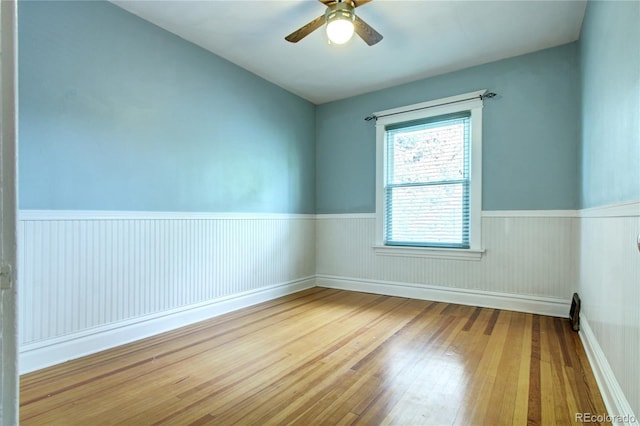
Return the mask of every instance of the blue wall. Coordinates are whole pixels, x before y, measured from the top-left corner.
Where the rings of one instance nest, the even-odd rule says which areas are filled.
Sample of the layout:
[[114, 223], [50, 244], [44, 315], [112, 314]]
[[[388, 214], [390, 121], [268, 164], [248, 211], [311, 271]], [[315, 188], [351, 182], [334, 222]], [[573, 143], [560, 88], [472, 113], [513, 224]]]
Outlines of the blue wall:
[[585, 208], [640, 199], [640, 2], [608, 2], [592, 1], [587, 8], [580, 43], [580, 56], [582, 75], [582, 186], [581, 207]]
[[[581, 112], [578, 43], [574, 43], [455, 72], [315, 107], [308, 102], [107, 2], [19, 2], [20, 82], [20, 209], [57, 209], [323, 213], [373, 212], [375, 195], [375, 126], [362, 119], [372, 112], [480, 89], [494, 90], [500, 96], [484, 103], [483, 210], [574, 209], [580, 207], [580, 119], [600, 114], [592, 105]], [[597, 166], [599, 143], [591, 141], [583, 146], [583, 184], [600, 176], [615, 178], [607, 166]], [[627, 178], [634, 170], [626, 153], [639, 145], [629, 139], [616, 155]], [[588, 35], [581, 61], [599, 52]], [[620, 200], [639, 197], [615, 183], [625, 195], [599, 191]], [[584, 206], [599, 202], [595, 193], [585, 197]]]
[[54, 2], [19, 2], [19, 55], [20, 209], [55, 209], [313, 213], [315, 198], [314, 105], [274, 85], [107, 2]]
[[579, 203], [580, 82], [577, 43], [563, 46], [496, 62], [322, 105], [316, 111], [317, 198], [316, 207], [318, 213], [375, 212], [375, 123], [362, 120], [373, 112], [483, 89], [495, 91], [499, 96], [486, 102], [483, 111], [483, 210], [519, 210], [576, 209]]

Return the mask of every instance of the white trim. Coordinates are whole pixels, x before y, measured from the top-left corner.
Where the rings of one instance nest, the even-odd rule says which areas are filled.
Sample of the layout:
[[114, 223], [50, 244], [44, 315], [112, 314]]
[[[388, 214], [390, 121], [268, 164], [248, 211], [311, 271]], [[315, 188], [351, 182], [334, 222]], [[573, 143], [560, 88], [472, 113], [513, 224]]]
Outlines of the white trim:
[[588, 359], [591, 366], [607, 410], [608, 414], [613, 417], [617, 417], [626, 421], [618, 422], [612, 421], [613, 424], [632, 425], [639, 425], [638, 419], [635, 415], [619, 384], [607, 359], [595, 335], [592, 330], [584, 313], [580, 314], [580, 329], [579, 336], [583, 344]]
[[283, 296], [310, 288], [315, 287], [315, 277], [306, 277], [300, 279], [228, 296], [202, 303], [116, 323], [45, 341], [24, 345], [20, 349], [20, 375], [84, 356], [188, 325]]
[[471, 116], [470, 120], [471, 132], [471, 140], [470, 153], [471, 157], [470, 168], [470, 173], [471, 185], [469, 194], [470, 200], [469, 215], [470, 213], [469, 226], [470, 235], [469, 238], [470, 250], [482, 251], [482, 157], [482, 135], [483, 117], [482, 112], [483, 104], [481, 100], [470, 106]]
[[341, 213], [339, 214], [317, 214], [315, 218], [319, 220], [330, 219], [376, 219], [376, 213]]
[[578, 211], [574, 210], [501, 210], [497, 211], [482, 211], [482, 217], [497, 217], [501, 218], [516, 217], [562, 217], [573, 218], [578, 217]]
[[635, 217], [640, 216], [640, 200], [633, 201], [630, 201], [619, 203], [584, 209], [579, 211], [579, 216], [582, 218], [594, 218], [617, 217]]
[[19, 221], [84, 220], [194, 220], [282, 220], [313, 219], [317, 218], [315, 214], [260, 213], [236, 213], [214, 212], [165, 212], [143, 211], [103, 211], [81, 210], [20, 210], [18, 216]]
[[0, 67], [0, 194], [0, 265], [15, 272], [8, 277], [3, 277], [4, 285], [0, 292], [0, 424], [11, 425], [19, 424], [19, 417], [18, 342], [19, 317], [17, 289], [20, 283], [16, 244], [17, 234], [18, 177], [17, 169], [18, 135], [18, 111], [19, 107], [18, 84], [18, 31], [17, 0], [11, 0], [0, 3], [0, 50], [1, 54]]
[[454, 288], [422, 284], [414, 284], [352, 278], [324, 275], [317, 275], [317, 287], [323, 287], [418, 299], [506, 310], [559, 317], [567, 317], [569, 312], [570, 304], [568, 300], [548, 297], [512, 294]]
[[449, 248], [420, 247], [400, 246], [396, 246], [374, 245], [373, 248], [376, 254], [376, 255], [387, 256], [409, 257], [432, 258], [458, 260], [470, 260], [479, 261], [486, 250], [459, 249]]
[[[232, 219], [241, 220], [262, 220], [266, 219], [275, 220], [310, 219], [324, 220], [331, 219], [376, 219], [376, 213], [342, 213], [318, 214], [255, 213], [175, 212], [125, 211], [59, 210], [20, 210], [18, 214], [18, 220], [23, 221], [78, 220], [120, 220], [124, 219], [141, 220], [187, 220], [191, 219], [228, 220]], [[607, 217], [636, 216], [640, 213], [631, 214], [634, 207], [640, 208], [640, 201], [627, 203], [584, 210], [482, 210], [482, 217]]]
[[471, 158], [470, 169], [470, 231], [469, 242], [473, 251], [482, 251], [482, 120], [482, 114], [483, 102], [480, 96], [486, 93], [486, 89], [459, 95], [383, 111], [375, 113], [376, 117], [376, 203], [376, 223], [375, 242], [377, 246], [384, 246], [384, 224], [386, 220], [386, 212], [384, 204], [385, 195], [384, 186], [386, 179], [386, 156], [385, 141], [386, 125], [463, 111], [471, 111], [470, 122], [471, 139], [470, 154]]
[[[561, 217], [574, 218], [579, 217], [579, 210], [483, 210], [480, 216], [490, 218], [494, 217], [503, 218], [516, 217], [514, 218], [525, 217], [529, 218], [542, 217]], [[332, 214], [317, 214], [315, 218], [321, 220], [324, 219], [376, 219], [376, 213], [334, 213]]]
[[[539, 217], [560, 217], [575, 218], [580, 217], [580, 210], [483, 210], [481, 214], [484, 217], [493, 218], [491, 217], [506, 218], [513, 217], [517, 218], [522, 217], [534, 218]], [[320, 214], [316, 215], [316, 219], [376, 219], [376, 213], [334, 213], [332, 214]]]
[[385, 171], [386, 156], [385, 147], [385, 126], [377, 123], [376, 126], [376, 161], [375, 192], [375, 243], [378, 245], [383, 245], [384, 239], [384, 230], [385, 214], [384, 201], [385, 197], [384, 193]]

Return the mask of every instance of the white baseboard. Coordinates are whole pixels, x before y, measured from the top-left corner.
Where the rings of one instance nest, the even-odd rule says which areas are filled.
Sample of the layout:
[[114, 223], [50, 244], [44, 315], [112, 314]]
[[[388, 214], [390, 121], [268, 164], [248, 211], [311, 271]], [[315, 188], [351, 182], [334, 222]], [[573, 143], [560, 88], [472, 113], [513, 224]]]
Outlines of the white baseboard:
[[306, 277], [301, 279], [220, 298], [205, 303], [183, 307], [178, 309], [98, 327], [74, 334], [25, 345], [20, 348], [19, 361], [20, 375], [67, 361], [175, 329], [230, 312], [310, 288], [315, 287], [315, 277]]
[[[618, 382], [608, 361], [604, 352], [591, 328], [585, 315], [581, 313], [580, 318], [580, 330], [579, 334], [605, 404], [606, 408], [611, 419], [612, 424], [627, 425], [639, 425], [638, 419], [635, 415]], [[602, 413], [591, 413], [597, 415]]]
[[356, 279], [319, 275], [272, 286], [217, 299], [203, 304], [193, 305], [165, 312], [94, 328], [70, 335], [25, 345], [20, 348], [20, 375], [74, 359], [175, 329], [259, 303], [316, 286], [443, 302], [517, 311], [562, 317], [568, 316], [569, 302], [560, 299], [455, 289], [433, 286]]
[[358, 279], [323, 275], [317, 275], [317, 286], [331, 288], [394, 296], [490, 308], [507, 310], [559, 317], [568, 317], [570, 306], [570, 301], [556, 298], [512, 294], [452, 288], [428, 285]]

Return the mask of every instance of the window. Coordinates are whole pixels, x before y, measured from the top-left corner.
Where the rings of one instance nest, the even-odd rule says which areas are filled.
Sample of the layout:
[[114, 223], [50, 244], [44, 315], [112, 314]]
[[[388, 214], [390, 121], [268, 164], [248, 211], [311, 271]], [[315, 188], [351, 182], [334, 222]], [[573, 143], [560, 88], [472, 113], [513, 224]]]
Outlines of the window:
[[479, 259], [481, 255], [481, 123], [482, 100], [479, 96], [485, 92], [481, 91], [377, 113], [377, 123], [377, 250], [380, 254], [409, 255], [462, 258], [468, 257]]
[[416, 121], [387, 126], [385, 132], [386, 168], [384, 188], [384, 214], [385, 243], [389, 245], [469, 248], [469, 148], [470, 140], [469, 129], [470, 113], [466, 111], [458, 114], [444, 115]]

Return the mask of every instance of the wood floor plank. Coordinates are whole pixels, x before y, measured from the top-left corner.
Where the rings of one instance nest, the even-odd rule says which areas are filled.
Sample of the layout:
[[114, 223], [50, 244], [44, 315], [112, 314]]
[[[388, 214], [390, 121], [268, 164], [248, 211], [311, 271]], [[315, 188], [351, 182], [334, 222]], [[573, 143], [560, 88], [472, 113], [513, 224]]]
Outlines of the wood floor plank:
[[[56, 392], [52, 392], [43, 405], [49, 411], [61, 404], [77, 404], [77, 396], [73, 391], [80, 387], [86, 387], [94, 393], [99, 392], [108, 394], [110, 389], [119, 392], [128, 383], [137, 386], [142, 377], [169, 366], [188, 361], [198, 361], [198, 356], [204, 356], [204, 367], [208, 358], [216, 357], [216, 351], [221, 349], [230, 341], [242, 337], [242, 333], [237, 335], [226, 330], [220, 333], [217, 337], [223, 336], [222, 341], [216, 341], [213, 337], [203, 340], [196, 340], [197, 344], [193, 343], [176, 347], [172, 344], [167, 346], [167, 350], [156, 358], [149, 360], [144, 360], [142, 364], [134, 363], [124, 370], [116, 370], [104, 375], [91, 376], [73, 386], [63, 388]], [[27, 407], [24, 411], [23, 419], [29, 419], [29, 412], [28, 407], [33, 401], [23, 401], [22, 406]], [[317, 318], [307, 313], [304, 318], [307, 322], [316, 320], [321, 316], [320, 312]], [[135, 366], [136, 375], [129, 374], [128, 369]], [[257, 324], [253, 321], [250, 326], [246, 322], [244, 327], [249, 329]], [[251, 353], [252, 349], [251, 345], [245, 345], [246, 352]], [[233, 354], [226, 351], [226, 357], [233, 357]], [[273, 335], [265, 335], [265, 339], [271, 338]], [[214, 345], [202, 347], [203, 343]], [[280, 329], [275, 329], [274, 334], [278, 333]], [[295, 324], [300, 327], [300, 322]], [[203, 365], [201, 360], [198, 365]]]
[[212, 327], [225, 328], [225, 324], [244, 318], [249, 318], [261, 320], [265, 317], [258, 317], [259, 312], [264, 312], [264, 316], [270, 316], [274, 314], [273, 309], [282, 305], [287, 305], [282, 309], [278, 310], [277, 313], [282, 313], [293, 309], [297, 306], [311, 303], [315, 300], [338, 295], [337, 291], [330, 289], [323, 289], [317, 287], [237, 311], [186, 327], [160, 334], [150, 338], [140, 340], [132, 343], [84, 357], [85, 363], [72, 362], [59, 364], [53, 369], [46, 369], [38, 371], [37, 375], [28, 374], [21, 376], [21, 392], [28, 392], [33, 380], [40, 391], [43, 385], [49, 382], [59, 385], [61, 380], [73, 380], [72, 374], [78, 374], [90, 370], [94, 373], [96, 369], [104, 368], [111, 370], [116, 364], [116, 360], [124, 359], [126, 362], [130, 362], [132, 357], [142, 351], [155, 352], [167, 342], [174, 342], [177, 338], [191, 343], [196, 340], [195, 333], [209, 333]]
[[[452, 404], [452, 400], [458, 400], [465, 394], [465, 357], [460, 352], [456, 342], [465, 326], [465, 321], [461, 317], [453, 326], [442, 345], [435, 351], [423, 351], [417, 362], [396, 378], [395, 387], [391, 398], [387, 397], [387, 407], [382, 406], [370, 411], [378, 414], [380, 418], [386, 414], [381, 423], [402, 425], [417, 424], [450, 424], [457, 413], [456, 404]], [[398, 402], [389, 410], [394, 399]]]
[[[244, 332], [250, 332], [249, 323], [239, 321], [250, 314], [239, 311], [228, 315], [160, 335], [84, 358], [84, 363], [71, 362], [62, 364], [53, 369], [42, 370], [35, 376], [28, 374], [21, 377], [21, 386], [22, 406], [28, 405], [35, 399], [81, 385], [85, 382], [78, 382], [76, 378], [81, 377], [85, 380], [111, 375], [123, 370], [130, 369], [165, 356], [173, 352], [226, 336], [227, 340], [232, 340], [237, 336], [229, 335], [234, 331], [232, 327], [227, 327], [227, 323], [234, 321], [239, 323], [235, 327], [241, 327]], [[318, 292], [314, 292], [309, 294], [310, 300], [302, 299], [298, 305], [294, 302], [276, 313], [254, 307], [249, 310], [258, 312], [264, 311], [263, 315], [253, 313], [252, 322], [256, 327], [263, 328], [269, 326], [269, 316], [272, 322], [277, 321], [276, 314], [281, 316], [297, 308], [302, 308], [297, 315], [304, 313], [305, 306], [317, 299], [313, 296]], [[332, 297], [340, 297], [334, 290], [321, 293], [321, 298]], [[281, 319], [290, 320], [297, 314], [295, 312]], [[33, 387], [31, 377], [36, 377], [37, 381]], [[224, 339], [218, 343], [224, 345]]]
[[[409, 350], [410, 355], [404, 365], [387, 376], [383, 391], [378, 393], [369, 403], [359, 416], [357, 423], [364, 424], [378, 424], [390, 415], [393, 409], [403, 397], [412, 384], [421, 381], [420, 375], [436, 362], [442, 360], [449, 344], [464, 325], [454, 317], [450, 316], [439, 325], [436, 333], [414, 349]], [[442, 379], [447, 369], [438, 369], [439, 374], [431, 379], [434, 383], [432, 390], [434, 394], [442, 388], [437, 384], [438, 378]]]
[[540, 369], [541, 359], [544, 355], [541, 352], [541, 344], [540, 317], [536, 316], [533, 320], [532, 327], [531, 347], [530, 358], [529, 393], [529, 398], [527, 420], [527, 425], [540, 425], [542, 416], [541, 397], [541, 383]]
[[346, 403], [353, 406], [352, 410], [359, 415], [358, 422], [368, 419], [382, 420], [384, 412], [390, 408], [402, 391], [402, 387], [396, 384], [403, 379], [404, 374], [412, 370], [420, 357], [428, 356], [442, 349], [444, 341], [448, 338], [449, 332], [455, 325], [455, 317], [451, 316], [434, 317], [428, 315], [429, 310], [425, 310], [418, 318], [426, 313], [425, 319], [429, 318], [433, 321], [426, 326], [418, 322], [414, 322], [400, 333], [396, 335], [397, 339], [390, 339], [382, 346], [384, 350], [376, 352], [376, 356], [368, 361], [376, 367], [367, 385], [369, 392], [359, 392]]
[[522, 356], [522, 341], [523, 335], [522, 331], [525, 320], [525, 314], [520, 313], [510, 312], [510, 321], [507, 336], [508, 345], [503, 349], [499, 367], [499, 373], [494, 384], [492, 392], [492, 401], [485, 420], [486, 424], [512, 425], [516, 400], [518, 384], [514, 378], [519, 376], [520, 360]]
[[[477, 366], [473, 370], [470, 388], [465, 399], [464, 403], [456, 417], [455, 424], [466, 425], [473, 423], [482, 423], [489, 409], [490, 398], [498, 372], [498, 368], [502, 352], [505, 346], [508, 328], [508, 317], [506, 311], [501, 315], [496, 315], [500, 312], [493, 309], [484, 326], [483, 333], [489, 340]], [[491, 329], [489, 333], [487, 331], [489, 324]]]
[[[406, 300], [394, 298], [383, 298], [383, 309], [377, 310], [363, 310], [360, 315], [350, 314], [350, 321], [346, 327], [339, 322], [336, 323], [342, 333], [350, 333], [345, 340], [346, 334], [336, 333], [335, 329], [324, 330], [320, 328], [310, 335], [311, 343], [299, 339], [294, 343], [302, 349], [307, 348], [308, 353], [300, 355], [297, 363], [292, 362], [284, 365], [285, 369], [280, 371], [274, 370], [268, 371], [256, 385], [249, 388], [246, 385], [226, 388], [222, 394], [218, 390], [214, 393], [206, 393], [192, 405], [186, 406], [192, 411], [198, 406], [203, 406], [219, 419], [227, 419], [230, 423], [234, 417], [245, 415], [244, 407], [252, 407], [254, 412], [258, 412], [256, 405], [265, 404], [267, 400], [272, 407], [275, 403], [274, 398], [269, 398], [264, 395], [269, 392], [273, 393], [273, 389], [287, 389], [291, 384], [286, 380], [299, 380], [304, 373], [315, 367], [319, 360], [329, 356], [338, 348], [343, 346], [357, 336], [361, 336], [368, 325], [377, 321], [376, 317], [381, 317], [394, 312], [394, 309], [406, 304]], [[236, 401], [240, 401], [236, 405], [222, 404], [229, 393]], [[286, 347], [288, 353], [297, 352], [293, 344]], [[164, 421], [175, 420], [175, 414], [162, 420]], [[318, 344], [314, 342], [323, 342], [323, 344]], [[242, 380], [237, 382], [242, 385]], [[277, 396], [281, 397], [282, 391]]]
[[[365, 357], [373, 351], [381, 340], [387, 341], [389, 336], [397, 334], [397, 332], [381, 335], [378, 326], [383, 327], [390, 332], [404, 323], [399, 321], [397, 316], [385, 315], [374, 323], [369, 324], [356, 338], [350, 347], [344, 347], [326, 357], [327, 367], [323, 382], [318, 384], [306, 393], [305, 397], [310, 399], [306, 401], [300, 397], [293, 401], [288, 401], [273, 420], [283, 424], [287, 424], [297, 419], [304, 422], [306, 417], [310, 421], [316, 418], [318, 412], [324, 411], [331, 402], [336, 400], [338, 396], [343, 396], [353, 384], [357, 378], [362, 376], [362, 372], [358, 372], [353, 367], [354, 361]], [[402, 304], [402, 316], [406, 318], [408, 313], [423, 303], [406, 305]]]
[[21, 425], [153, 424], [170, 425], [293, 424], [496, 424], [571, 424], [577, 412], [607, 413], [580, 341], [566, 320], [499, 310], [328, 289], [314, 288], [166, 333], [23, 376], [21, 382]]
[[527, 425], [527, 411], [529, 396], [529, 374], [531, 363], [531, 345], [533, 314], [525, 314], [525, 322], [523, 325], [520, 364], [518, 372], [518, 376], [513, 379], [517, 381], [517, 391], [515, 403], [513, 410], [513, 425]]
[[[323, 387], [322, 380], [326, 378], [328, 373], [324, 373], [320, 370], [317, 374], [313, 374], [311, 379], [307, 381], [307, 387], [310, 383], [312, 389], [305, 392], [304, 389], [293, 388], [294, 394], [286, 398], [282, 401], [280, 406], [271, 406], [270, 411], [282, 411], [286, 406], [288, 410], [305, 400], [301, 397], [303, 394], [316, 393], [316, 389]], [[347, 336], [347, 339], [339, 343], [338, 347], [329, 354], [321, 354], [319, 358], [326, 360], [330, 357], [337, 358], [331, 361], [331, 365], [325, 365], [331, 371], [337, 369], [344, 371], [348, 369], [355, 370], [352, 366], [354, 362], [354, 357], [348, 351], [345, 351], [348, 341], [352, 340], [353, 336]], [[375, 348], [376, 343], [379, 341], [387, 342], [407, 327], [405, 326], [393, 334], [389, 333], [379, 337], [379, 332], [374, 328], [366, 330], [357, 331], [354, 335], [361, 335], [365, 332], [372, 332], [380, 338], [371, 338], [369, 348]], [[402, 325], [397, 318], [389, 324], [392, 328], [386, 328], [390, 331], [394, 331], [397, 326]], [[358, 355], [362, 356], [368, 354], [366, 349], [356, 354], [356, 360]], [[293, 377], [289, 377], [290, 382], [293, 378], [293, 385], [298, 385], [298, 378]], [[256, 418], [256, 421], [265, 420], [261, 418]], [[406, 311], [402, 316], [406, 318]], [[243, 420], [252, 420], [250, 417]], [[339, 356], [342, 352], [343, 356]]]
[[543, 389], [552, 389], [552, 392], [544, 393], [542, 412], [542, 416], [543, 422], [551, 422], [565, 424], [570, 422], [568, 415], [571, 409], [568, 402], [572, 395], [565, 395], [566, 391], [565, 386], [566, 379], [565, 368], [566, 355], [563, 355], [562, 350], [559, 345], [559, 340], [555, 338], [555, 334], [558, 328], [554, 327], [553, 331], [543, 333], [545, 337], [541, 342], [544, 370], [541, 370], [541, 378]]

